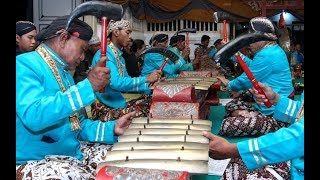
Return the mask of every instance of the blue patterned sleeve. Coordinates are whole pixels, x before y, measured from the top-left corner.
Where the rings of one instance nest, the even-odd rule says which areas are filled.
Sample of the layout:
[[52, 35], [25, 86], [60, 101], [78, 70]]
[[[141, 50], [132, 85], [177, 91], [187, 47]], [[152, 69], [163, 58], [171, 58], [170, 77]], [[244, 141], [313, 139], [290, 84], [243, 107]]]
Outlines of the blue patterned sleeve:
[[[73, 85], [64, 92], [62, 92], [58, 84], [49, 67], [44, 62], [40, 64], [38, 60], [33, 63], [29, 63], [34, 58], [41, 58], [37, 56], [32, 56], [37, 53], [30, 53], [30, 59], [26, 56], [20, 56], [16, 58], [16, 87], [20, 88], [16, 93], [16, 106], [19, 107], [16, 112], [26, 126], [35, 132], [43, 130], [49, 127], [60, 123], [66, 119], [76, 111], [78, 111], [82, 108], [92, 103], [96, 98], [90, 83], [87, 78], [76, 85]], [[67, 75], [70, 81], [72, 81], [71, 75]]]
[[301, 95], [301, 98], [303, 98], [299, 101], [295, 101], [287, 97], [281, 96], [280, 97], [276, 106], [275, 105], [275, 109], [273, 117], [278, 120], [281, 121], [293, 124], [296, 120], [297, 115], [301, 108], [304, 98], [304, 91]]
[[82, 120], [81, 121], [81, 126], [82, 128], [79, 134], [79, 136], [80, 140], [92, 142], [99, 142], [103, 143], [112, 144], [116, 143], [118, 138], [114, 133], [114, 128], [116, 121], [113, 121], [103, 122], [99, 120], [93, 121], [89, 119], [84, 119]]
[[[272, 71], [270, 68], [271, 68], [268, 64], [270, 63], [268, 57], [266, 57], [263, 55], [257, 54], [254, 58], [253, 62], [252, 60], [251, 62], [249, 58], [245, 60], [244, 59], [245, 63], [249, 64], [248, 66], [250, 70], [254, 76], [257, 80], [264, 79], [264, 77], [269, 76]], [[237, 91], [244, 90], [248, 89], [252, 87], [252, 83], [251, 82], [245, 73], [244, 71], [242, 74], [233, 80], [228, 83], [227, 89], [231, 91]]]
[[[143, 72], [149, 72], [149, 73], [155, 70], [158, 70], [162, 64], [165, 60], [165, 58], [163, 55], [156, 53], [150, 53], [146, 55], [145, 56], [145, 63], [143, 68]], [[178, 62], [175, 64], [171, 62], [167, 62], [164, 67], [163, 69], [163, 73], [164, 73], [166, 77], [176, 77], [179, 69], [184, 63], [185, 65], [185, 61], [183, 58], [179, 58]]]
[[282, 162], [296, 158], [304, 156], [304, 117], [301, 117], [299, 121], [286, 128], [282, 128], [276, 131], [257, 138], [247, 140], [247, 141], [238, 142], [237, 145], [238, 150], [241, 157], [248, 169], [251, 170], [271, 164]]
[[121, 76], [118, 69], [117, 64], [116, 66], [115, 61], [109, 60], [111, 61], [107, 61], [107, 67], [111, 68], [110, 69], [110, 76], [111, 74], [110, 83], [110, 87], [115, 90], [125, 92], [135, 92], [144, 91], [148, 90], [149, 83], [146, 80], [146, 76], [134, 77], [133, 78], [128, 75], [124, 66], [123, 72], [124, 70], [124, 76]]

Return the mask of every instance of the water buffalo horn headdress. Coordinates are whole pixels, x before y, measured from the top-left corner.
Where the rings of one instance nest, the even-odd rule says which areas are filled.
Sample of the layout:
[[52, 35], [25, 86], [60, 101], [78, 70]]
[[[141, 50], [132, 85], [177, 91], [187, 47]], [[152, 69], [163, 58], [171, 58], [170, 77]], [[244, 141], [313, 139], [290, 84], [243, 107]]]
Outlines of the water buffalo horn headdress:
[[175, 36], [179, 34], [180, 33], [184, 33], [188, 32], [192, 33], [196, 33], [196, 29], [194, 28], [183, 28], [185, 29], [181, 29], [176, 32], [173, 36]]
[[166, 48], [154, 47], [150, 47], [152, 48], [145, 49], [139, 56], [139, 58], [148, 53], [157, 53], [161, 54], [166, 57], [170, 59], [171, 61], [175, 63], [175, 62], [179, 60], [178, 54], [177, 56], [174, 52], [173, 52], [170, 50]]
[[224, 21], [222, 20], [226, 20], [230, 22], [235, 22], [235, 18], [233, 16], [226, 12], [221, 11], [217, 11], [213, 13], [213, 18], [215, 23], [219, 23]]
[[112, 19], [116, 21], [120, 20], [123, 16], [123, 9], [121, 5], [108, 2], [104, 1], [90, 1], [83, 3], [76, 7], [71, 13], [66, 26], [66, 30], [67, 30], [74, 19], [83, 16], [88, 15], [92, 15], [98, 18], [99, 19], [102, 17], [107, 17], [108, 19]]
[[230, 41], [226, 44], [220, 49], [215, 53], [214, 57], [213, 57], [216, 62], [218, 62], [229, 59], [230, 58], [237, 52], [243, 48], [253, 43], [261, 41], [276, 41], [276, 39], [272, 38], [269, 36], [268, 36], [262, 32], [257, 31], [257, 32], [245, 34], [238, 37]]

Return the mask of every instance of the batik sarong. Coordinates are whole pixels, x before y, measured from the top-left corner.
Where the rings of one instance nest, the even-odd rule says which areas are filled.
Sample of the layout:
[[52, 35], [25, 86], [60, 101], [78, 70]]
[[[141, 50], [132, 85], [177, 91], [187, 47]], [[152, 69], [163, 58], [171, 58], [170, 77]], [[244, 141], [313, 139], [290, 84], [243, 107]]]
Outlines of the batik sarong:
[[104, 122], [111, 120], [115, 120], [126, 114], [130, 112], [135, 111], [137, 112], [137, 117], [146, 117], [149, 115], [150, 105], [152, 100], [150, 95], [142, 95], [142, 96], [136, 99], [131, 100], [127, 103], [127, 107], [125, 108], [113, 108], [109, 107], [98, 101], [94, 102], [91, 106], [92, 118], [94, 120], [100, 120]]
[[280, 163], [272, 165], [268, 165], [251, 171], [247, 169], [243, 161], [239, 158], [235, 158], [231, 159], [221, 179], [230, 180], [278, 180], [282, 178], [284, 180], [290, 180], [290, 161]]
[[98, 164], [104, 161], [106, 157], [107, 151], [111, 146], [111, 145], [96, 143], [81, 142], [81, 150], [85, 158], [81, 161], [73, 157], [60, 155], [47, 155], [44, 159], [40, 160], [33, 160], [21, 165], [16, 166], [16, 180], [36, 180], [40, 179], [61, 180], [94, 180], [96, 175], [96, 169]]
[[257, 137], [268, 133], [273, 132], [283, 127], [287, 127], [291, 124], [279, 121], [278, 121], [272, 117], [272, 115], [267, 116], [260, 113], [253, 107], [251, 102], [247, 102], [243, 101], [243, 95], [238, 98], [233, 100], [226, 104], [225, 109], [226, 107], [226, 118], [222, 121], [221, 128], [218, 135], [231, 137], [246, 136], [253, 136]]

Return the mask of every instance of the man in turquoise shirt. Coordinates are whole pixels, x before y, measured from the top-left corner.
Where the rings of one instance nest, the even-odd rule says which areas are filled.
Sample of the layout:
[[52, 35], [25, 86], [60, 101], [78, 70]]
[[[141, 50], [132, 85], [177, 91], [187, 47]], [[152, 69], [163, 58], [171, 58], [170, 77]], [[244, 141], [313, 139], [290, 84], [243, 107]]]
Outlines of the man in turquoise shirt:
[[[130, 113], [122, 117], [115, 121], [105, 122], [93, 121], [89, 119], [85, 119], [80, 110], [94, 102], [96, 99], [94, 92], [98, 91], [104, 87], [109, 83], [110, 73], [110, 69], [99, 66], [106, 61], [106, 58], [101, 58], [97, 65], [88, 73], [88, 77], [76, 84], [68, 70], [74, 70], [79, 63], [84, 60], [85, 51], [88, 47], [88, 43], [93, 33], [91, 27], [83, 21], [77, 19], [71, 24], [69, 29], [65, 29], [68, 20], [68, 16], [64, 16], [56, 19], [46, 28], [39, 33], [37, 38], [41, 43], [35, 51], [26, 53], [16, 56], [16, 166], [16, 173], [17, 179], [23, 179], [27, 178], [35, 179], [45, 177], [49, 179], [68, 179], [68, 177], [76, 179], [81, 177], [85, 179], [94, 178], [96, 165], [104, 159], [95, 158], [107, 152], [108, 146], [100, 143], [112, 144], [117, 142], [117, 137], [123, 133], [130, 123], [130, 119], [134, 117], [135, 112]], [[100, 142], [93, 145], [88, 145], [88, 142]]]
[[[157, 53], [147, 53], [144, 57], [144, 63], [142, 69], [141, 75], [144, 76], [154, 71], [159, 69], [162, 64], [165, 60], [165, 56], [161, 54]], [[169, 78], [178, 77], [179, 75], [180, 70], [183, 65], [187, 63], [186, 62], [180, 55], [178, 62], [174, 63], [169, 62], [164, 66], [163, 71], [164, 76]], [[168, 46], [168, 35], [163, 33], [157, 33], [152, 36], [152, 37], [149, 44], [153, 47], [167, 48]]]
[[[187, 58], [189, 58], [190, 52], [190, 48], [185, 46], [185, 36], [183, 35], [177, 34], [179, 35], [175, 35], [170, 38], [170, 44], [168, 47], [168, 49], [172, 51], [178, 55], [179, 56], [181, 56], [187, 63]], [[196, 70], [197, 65], [199, 64], [199, 58], [200, 60], [199, 53], [198, 53], [193, 61], [189, 63], [184, 64], [179, 70], [180, 72], [183, 71], [192, 71]], [[174, 62], [167, 62], [172, 64]]]
[[[105, 92], [102, 93], [98, 92], [94, 92], [99, 102], [93, 104], [92, 111], [93, 117], [105, 121], [118, 118], [118, 114], [122, 115], [132, 110], [132, 109], [126, 101], [125, 97], [122, 93], [130, 92], [143, 94], [145, 91], [149, 91], [149, 84], [158, 81], [161, 76], [161, 72], [155, 69], [146, 74], [143, 74], [139, 77], [130, 77], [127, 71], [125, 64], [125, 60], [122, 56], [122, 48], [127, 46], [130, 43], [132, 43], [131, 35], [132, 31], [130, 22], [123, 19], [119, 21], [114, 21], [112, 19], [109, 23], [109, 36], [111, 41], [107, 47], [106, 54], [108, 60], [106, 63], [106, 67], [110, 68], [110, 75], [111, 73], [110, 84], [106, 88]], [[100, 58], [100, 51], [99, 49], [93, 57], [92, 65], [93, 67], [97, 63]], [[116, 112], [107, 114], [110, 110], [114, 110]]]
[[[275, 105], [275, 110], [273, 116], [277, 119], [292, 124], [288, 127], [285, 127], [280, 129], [275, 132], [264, 135], [257, 138], [247, 140], [236, 143], [230, 143], [221, 137], [216, 136], [209, 132], [204, 132], [204, 136], [208, 137], [211, 141], [209, 147], [210, 157], [216, 159], [241, 158], [249, 170], [252, 170], [285, 161], [291, 160], [291, 179], [304, 179], [304, 93], [302, 93], [300, 101], [294, 101], [286, 97], [274, 92], [271, 88], [264, 84], [260, 83], [259, 84], [266, 94], [271, 103]], [[266, 97], [264, 95], [260, 95], [257, 91], [253, 89], [256, 100], [258, 104], [262, 104], [267, 101]], [[245, 171], [238, 168], [238, 172]], [[254, 171], [250, 172], [254, 174]]]
[[[250, 50], [255, 54], [252, 60], [242, 54], [240, 55], [244, 60], [255, 78], [257, 80], [268, 85], [276, 92], [286, 97], [290, 96], [294, 89], [293, 88], [292, 79], [287, 57], [284, 51], [276, 42], [268, 41], [259, 41], [249, 45]], [[231, 111], [231, 116], [226, 118], [223, 123], [223, 127], [221, 129], [221, 135], [225, 135], [227, 134], [231, 136], [237, 132], [241, 132], [242, 135], [253, 135], [257, 136], [274, 131], [288, 124], [278, 122], [271, 116], [274, 112], [275, 106], [267, 107], [263, 104], [260, 105], [255, 102], [252, 109], [251, 105], [246, 106], [242, 100], [230, 102], [226, 107], [240, 107], [236, 111], [256, 112], [258, 114], [251, 119], [251, 123], [254, 125], [243, 124], [242, 117], [238, 115], [233, 115]], [[270, 20], [264, 17], [257, 17], [250, 20], [251, 33], [257, 31], [265, 33], [266, 35], [276, 39], [276, 29]], [[219, 77], [223, 84], [225, 84], [228, 90], [238, 92], [251, 88], [252, 83], [245, 73], [243, 72], [240, 76], [230, 81], [223, 77]], [[231, 130], [229, 124], [232, 126], [237, 123], [238, 120], [240, 123], [235, 130]]]

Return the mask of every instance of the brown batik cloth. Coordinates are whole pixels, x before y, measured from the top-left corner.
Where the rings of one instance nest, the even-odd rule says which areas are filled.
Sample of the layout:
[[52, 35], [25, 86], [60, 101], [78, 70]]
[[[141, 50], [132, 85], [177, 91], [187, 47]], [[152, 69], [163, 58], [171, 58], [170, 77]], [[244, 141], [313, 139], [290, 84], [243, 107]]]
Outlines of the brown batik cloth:
[[[250, 102], [245, 102], [242, 100], [243, 96], [242, 94], [239, 98], [235, 99], [226, 104], [225, 109], [226, 107], [226, 118], [222, 121], [221, 128], [218, 135], [231, 137], [246, 136], [260, 136], [268, 133], [273, 132], [283, 127], [287, 127], [291, 124], [279, 121], [278, 121], [273, 118], [272, 115], [268, 116], [264, 115], [260, 113], [254, 108]], [[246, 116], [239, 115], [233, 116], [233, 114], [238, 110], [244, 110], [248, 111]]]
[[111, 120], [115, 120], [128, 113], [133, 111], [137, 111], [138, 116], [136, 117], [146, 117], [150, 114], [149, 113], [150, 106], [152, 99], [150, 95], [142, 95], [142, 96], [136, 99], [130, 100], [132, 101], [127, 102], [127, 107], [125, 108], [112, 108], [105, 105], [99, 101], [98, 100], [91, 105], [92, 113], [92, 119], [95, 120], [100, 120], [104, 122]]
[[290, 161], [280, 163], [272, 165], [268, 165], [251, 171], [247, 169], [243, 161], [239, 158], [234, 158], [232, 159], [231, 159], [221, 179], [230, 180], [277, 180], [279, 179], [275, 176], [280, 176], [285, 180], [290, 180]]
[[217, 65], [215, 64], [211, 58], [201, 58], [200, 61], [200, 66], [199, 70], [204, 71], [215, 71], [217, 69]]
[[37, 160], [29, 161], [25, 164], [20, 165], [16, 166], [16, 180], [32, 180], [45, 179], [56, 180], [60, 179], [79, 180], [94, 180], [97, 172], [96, 171], [97, 165], [105, 160], [107, 152], [111, 145], [96, 143], [81, 142], [81, 150], [84, 156], [84, 160], [81, 161], [75, 158], [69, 156], [57, 155], [50, 155], [46, 156], [44, 160]]

